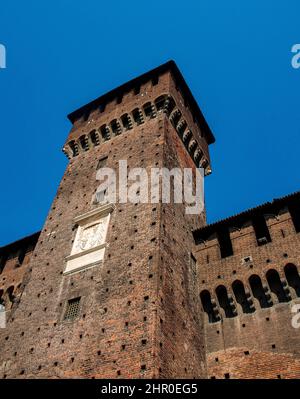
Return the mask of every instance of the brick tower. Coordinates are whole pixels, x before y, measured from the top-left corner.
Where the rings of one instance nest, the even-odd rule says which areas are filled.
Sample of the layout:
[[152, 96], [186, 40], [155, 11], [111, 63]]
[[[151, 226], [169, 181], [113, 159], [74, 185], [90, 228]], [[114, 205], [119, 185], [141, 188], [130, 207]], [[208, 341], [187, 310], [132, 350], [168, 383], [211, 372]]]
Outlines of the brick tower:
[[14, 291], [15, 299], [7, 314], [7, 327], [0, 331], [1, 354], [0, 373], [1, 378], [70, 378], [74, 377], [93, 378], [159, 378], [172, 377], [197, 378], [206, 377], [203, 322], [198, 295], [198, 285], [194, 257], [190, 254], [194, 243], [192, 231], [205, 225], [205, 214], [189, 216], [185, 214], [184, 204], [151, 204], [131, 203], [102, 205], [95, 193], [100, 183], [96, 180], [96, 171], [105, 166], [119, 170], [118, 160], [127, 160], [128, 168], [139, 167], [195, 168], [201, 165], [209, 174], [210, 162], [208, 147], [215, 139], [175, 63], [169, 62], [113, 90], [69, 115], [73, 125], [63, 150], [70, 160], [60, 184], [26, 271], [26, 277]]

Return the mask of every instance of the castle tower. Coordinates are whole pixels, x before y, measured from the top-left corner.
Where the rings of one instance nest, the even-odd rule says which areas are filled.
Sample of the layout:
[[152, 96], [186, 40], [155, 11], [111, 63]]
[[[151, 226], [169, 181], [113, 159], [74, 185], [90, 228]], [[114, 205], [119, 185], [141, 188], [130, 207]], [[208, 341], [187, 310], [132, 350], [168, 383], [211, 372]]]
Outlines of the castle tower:
[[1, 346], [0, 376], [10, 378], [19, 377], [56, 378], [165, 378], [170, 377], [197, 378], [206, 377], [202, 313], [197, 293], [195, 261], [191, 253], [193, 242], [192, 231], [205, 225], [205, 214], [186, 216], [184, 204], [120, 203], [104, 204], [105, 193], [98, 190], [97, 172], [104, 167], [113, 168], [119, 174], [119, 160], [127, 160], [128, 170], [135, 167], [150, 168], [195, 168], [201, 166], [210, 173], [210, 162], [208, 147], [215, 139], [174, 61], [169, 62], [113, 90], [70, 114], [69, 118], [73, 125], [63, 149], [69, 161], [31, 259], [26, 283], [20, 289], [8, 316], [6, 329], [0, 330]]

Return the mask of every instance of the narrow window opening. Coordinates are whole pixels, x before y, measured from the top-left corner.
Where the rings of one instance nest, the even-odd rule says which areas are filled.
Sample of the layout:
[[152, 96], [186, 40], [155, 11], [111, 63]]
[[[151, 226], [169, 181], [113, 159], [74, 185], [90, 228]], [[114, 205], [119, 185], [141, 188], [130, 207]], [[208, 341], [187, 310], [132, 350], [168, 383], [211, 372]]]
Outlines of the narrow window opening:
[[295, 230], [297, 233], [300, 232], [300, 205], [296, 203], [293, 203], [288, 206], [289, 211], [294, 225]]
[[144, 103], [143, 108], [144, 112], [146, 117], [152, 118], [155, 117], [155, 112], [153, 107], [151, 103], [149, 102], [145, 104]]
[[258, 215], [252, 219], [253, 227], [255, 232], [257, 243], [259, 246], [264, 245], [270, 242], [271, 242], [271, 237], [265, 219], [263, 215]]
[[96, 146], [100, 144], [99, 137], [98, 133], [94, 130], [91, 132], [90, 133], [90, 138], [94, 146]]
[[157, 112], [159, 112], [163, 111], [165, 106], [166, 100], [166, 96], [162, 96], [158, 97], [155, 101], [155, 104]]
[[289, 299], [288, 299], [277, 271], [273, 269], [272, 269], [267, 272], [266, 276], [270, 289], [277, 297], [279, 302], [288, 302]]
[[84, 135], [79, 138], [80, 144], [83, 150], [86, 151], [89, 149], [87, 137]]
[[127, 114], [125, 114], [121, 116], [121, 120], [123, 125], [126, 131], [127, 130], [132, 129], [132, 123], [129, 115]]
[[132, 115], [134, 120], [137, 124], [138, 125], [142, 124], [143, 122], [144, 124], [144, 120], [143, 115], [140, 109], [137, 108], [132, 111]]
[[111, 122], [110, 126], [111, 125], [112, 132], [116, 135], [117, 135], [121, 134], [122, 130], [121, 126], [118, 120], [116, 119], [115, 119]]
[[215, 314], [213, 305], [211, 300], [211, 296], [208, 290], [205, 290], [200, 293], [200, 297], [202, 305], [204, 311], [208, 316], [209, 323], [214, 323], [218, 321], [218, 320]]
[[244, 286], [242, 282], [238, 280], [237, 279], [234, 283], [233, 281], [232, 287], [236, 300], [241, 306], [243, 311], [243, 313], [252, 313], [255, 311], [254, 307], [251, 307], [246, 294]]
[[218, 232], [218, 242], [219, 242], [221, 258], [223, 258], [234, 255], [233, 254], [233, 250], [232, 243], [230, 237], [230, 235], [228, 229], [223, 229]]
[[228, 296], [226, 287], [222, 285], [216, 288], [216, 293], [220, 307], [222, 307], [225, 313], [225, 315], [227, 318], [231, 318], [235, 316], [232, 305], [231, 304]]
[[107, 125], [103, 125], [100, 127], [100, 131], [102, 136], [105, 141], [109, 140], [110, 138], [110, 130], [108, 126]]
[[300, 297], [300, 279], [298, 271], [295, 265], [291, 264], [289, 264], [285, 266], [284, 271], [288, 285], [294, 289], [297, 296], [298, 297]]
[[18, 261], [19, 265], [22, 265], [23, 262], [26, 254], [26, 252], [25, 248], [22, 248], [19, 252], [18, 257]]
[[261, 308], [267, 308], [273, 305], [272, 304], [272, 303], [267, 297], [260, 278], [258, 275], [251, 275], [249, 279], [250, 286], [254, 297], [258, 300]]
[[98, 109], [100, 113], [104, 112], [106, 105], [107, 104], [102, 103], [104, 104], [100, 104], [98, 108]]
[[121, 104], [123, 99], [123, 95], [119, 95], [116, 100], [117, 105], [118, 104]]
[[136, 95], [140, 93], [140, 86], [136, 86], [134, 89], [134, 94]]
[[152, 78], [152, 86], [154, 86], [158, 84], [159, 80], [159, 76], [158, 75]]
[[177, 109], [171, 114], [170, 119], [170, 120], [174, 127], [176, 128], [178, 123], [180, 120], [181, 116], [181, 112]]

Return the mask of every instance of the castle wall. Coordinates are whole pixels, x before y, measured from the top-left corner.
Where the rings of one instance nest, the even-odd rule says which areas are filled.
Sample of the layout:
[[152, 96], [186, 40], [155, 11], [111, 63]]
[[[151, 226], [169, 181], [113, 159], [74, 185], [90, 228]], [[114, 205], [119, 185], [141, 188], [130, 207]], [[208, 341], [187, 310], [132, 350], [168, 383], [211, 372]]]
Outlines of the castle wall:
[[14, 304], [18, 302], [23, 292], [24, 287], [31, 271], [29, 266], [31, 257], [32, 257], [35, 246], [39, 236], [39, 232], [7, 246], [0, 248], [0, 302], [5, 308], [7, 315], [12, 314], [15, 308]]
[[[222, 257], [216, 232], [196, 247], [197, 269], [199, 273], [199, 293], [209, 292], [213, 309], [214, 316], [205, 313], [205, 329], [208, 377], [216, 378], [300, 378], [300, 344], [299, 338], [300, 330], [292, 326], [293, 305], [300, 303], [300, 292], [288, 281], [285, 271], [286, 265], [293, 265], [297, 268], [299, 280], [300, 253], [299, 246], [300, 242], [299, 235], [295, 230], [288, 208], [284, 207], [277, 215], [264, 215], [271, 238], [270, 242], [258, 245], [254, 229], [251, 220], [236, 228], [234, 218], [230, 222], [229, 229], [233, 252], [232, 256]], [[227, 290], [228, 308], [224, 310], [222, 297], [217, 295], [220, 286], [224, 286]], [[259, 276], [263, 290], [256, 293], [255, 285], [251, 286], [250, 282], [253, 276]], [[246, 295], [239, 294], [233, 288], [236, 281], [242, 282]], [[272, 270], [278, 271], [280, 285], [273, 285], [277, 275]], [[264, 301], [260, 299], [263, 295]]]

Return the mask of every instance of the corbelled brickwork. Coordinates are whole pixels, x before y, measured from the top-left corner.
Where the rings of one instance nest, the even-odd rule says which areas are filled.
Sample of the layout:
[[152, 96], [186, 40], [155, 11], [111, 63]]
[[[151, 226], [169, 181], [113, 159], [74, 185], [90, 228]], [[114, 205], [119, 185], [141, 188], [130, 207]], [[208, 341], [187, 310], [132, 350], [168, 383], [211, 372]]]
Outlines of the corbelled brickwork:
[[112, 206], [105, 206], [95, 200], [99, 181], [95, 178], [100, 167], [110, 167], [119, 173], [119, 160], [127, 160], [128, 168], [143, 167], [150, 173], [151, 168], [190, 168], [203, 167], [207, 176], [211, 171], [208, 145], [214, 142], [214, 138], [199, 108], [175, 64], [169, 62], [113, 90], [69, 115], [73, 127], [62, 150], [70, 160], [41, 232], [0, 249], [0, 299], [6, 310], [7, 327], [0, 330], [0, 378], [287, 378], [298, 378], [300, 374], [300, 358], [299, 329], [292, 327], [293, 306], [300, 302], [299, 256], [299, 193], [288, 196], [211, 225], [206, 225], [205, 211], [199, 215], [186, 215], [185, 204], [118, 203]]

